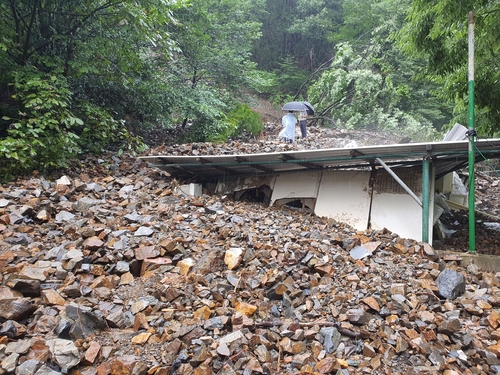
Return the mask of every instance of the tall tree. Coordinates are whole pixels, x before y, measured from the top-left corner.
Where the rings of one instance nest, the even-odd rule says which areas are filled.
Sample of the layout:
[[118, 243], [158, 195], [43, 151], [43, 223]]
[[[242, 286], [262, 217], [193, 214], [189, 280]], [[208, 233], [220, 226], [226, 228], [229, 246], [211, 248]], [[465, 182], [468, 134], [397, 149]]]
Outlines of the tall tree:
[[[0, 9], [3, 15], [0, 21], [0, 28], [2, 32], [2, 47], [5, 53], [0, 57], [3, 64], [11, 64], [15, 66], [24, 66], [28, 64], [35, 66], [40, 70], [49, 70], [57, 64], [61, 64], [67, 75], [74, 73], [68, 70], [79, 67], [72, 66], [79, 52], [86, 49], [87, 42], [95, 49], [97, 42], [102, 48], [110, 47], [110, 43], [105, 43], [106, 39], [112, 39], [113, 56], [135, 47], [126, 43], [118, 43], [119, 36], [128, 42], [132, 41], [167, 47], [172, 46], [171, 40], [167, 33], [162, 33], [158, 26], [172, 21], [172, 10], [182, 4], [185, 0], [166, 1], [162, 0], [108, 0], [104, 1], [96, 0], [5, 0], [0, 3]], [[81, 61], [77, 64], [91, 64], [96, 61]], [[112, 52], [101, 48], [100, 53]]]
[[260, 68], [266, 70], [280, 69], [279, 63], [290, 57], [297, 62], [299, 67], [311, 71], [315, 69], [331, 57], [333, 35], [338, 29], [342, 21], [342, 15], [341, 0], [266, 0], [262, 7], [254, 7], [253, 11], [263, 25], [262, 30], [262, 37], [255, 44], [253, 55]]
[[241, 92], [242, 87], [252, 86], [255, 75], [255, 63], [250, 61], [252, 42], [260, 37], [260, 23], [250, 16], [250, 9], [254, 6], [258, 6], [259, 1], [243, 0], [193, 0], [191, 6], [174, 13], [178, 23], [169, 26], [168, 30], [175, 36], [178, 49], [175, 58], [165, 66], [164, 75], [181, 99], [174, 103], [174, 112], [183, 119], [183, 128], [191, 119], [198, 133], [198, 137], [202, 139], [212, 138], [221, 132], [225, 132], [228, 125], [224, 120], [225, 115], [235, 104], [235, 100]]
[[[405, 2], [396, 3], [388, 0], [358, 0], [344, 4], [345, 23], [341, 30], [343, 35], [354, 35], [354, 40], [338, 44], [335, 57], [329, 69], [323, 73], [319, 80], [310, 87], [308, 97], [312, 103], [316, 105], [319, 115], [338, 127], [396, 131], [419, 140], [432, 138], [435, 134], [433, 126], [438, 128], [448, 121], [446, 114], [449, 109], [434, 98], [430, 92], [436, 86], [428, 82], [412, 80], [422, 61], [406, 58], [391, 37], [404, 21], [403, 12]], [[361, 3], [365, 4], [369, 14], [363, 13], [361, 18], [373, 20], [365, 25], [367, 29], [359, 28], [360, 23], [356, 19], [362, 13], [352, 11], [358, 8]]]
[[12, 166], [22, 169], [62, 167], [69, 158], [82, 151], [99, 151], [116, 140], [131, 139], [119, 121], [126, 105], [144, 96], [136, 94], [147, 86], [142, 84], [139, 91], [130, 89], [138, 79], [142, 83], [148, 80], [154, 88], [157, 81], [147, 68], [156, 55], [170, 60], [174, 50], [174, 43], [164, 26], [175, 21], [172, 16], [172, 11], [185, 5], [185, 0], [2, 0], [0, 4], [1, 17], [0, 24], [0, 174]]
[[467, 124], [468, 41], [468, 13], [474, 11], [475, 31], [475, 97], [477, 128], [482, 132], [490, 135], [500, 130], [500, 3], [495, 0], [414, 0], [408, 14], [408, 21], [399, 34], [400, 43], [407, 53], [424, 57], [428, 61], [421, 74], [427, 76], [442, 87], [442, 95], [455, 101], [456, 121]]

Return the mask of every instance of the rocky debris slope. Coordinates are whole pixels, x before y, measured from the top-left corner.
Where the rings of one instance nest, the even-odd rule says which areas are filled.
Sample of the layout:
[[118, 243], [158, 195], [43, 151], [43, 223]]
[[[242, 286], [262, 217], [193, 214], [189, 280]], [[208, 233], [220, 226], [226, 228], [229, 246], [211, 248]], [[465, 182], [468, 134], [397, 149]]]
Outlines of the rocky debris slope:
[[[146, 137], [153, 147], [146, 154], [151, 155], [213, 155], [246, 154], [349, 147], [396, 144], [412, 141], [393, 133], [370, 131], [349, 131], [337, 129], [328, 129], [312, 126], [308, 127], [308, 137], [304, 139], [297, 138], [295, 144], [285, 144], [276, 138], [282, 126], [269, 121], [260, 137], [255, 138], [249, 137], [244, 141], [240, 140], [234, 140], [224, 144], [196, 143], [178, 145], [171, 143], [178, 134], [174, 132], [167, 132], [160, 135], [156, 133], [154, 137]], [[500, 190], [500, 178], [495, 175], [489, 175], [479, 172], [476, 176], [476, 210], [498, 217], [486, 217], [478, 214], [476, 228], [476, 251], [481, 254], [500, 255]], [[469, 222], [467, 210], [463, 211], [452, 210], [441, 217], [441, 221], [448, 235], [442, 239], [435, 238], [436, 249], [463, 252], [469, 250]], [[491, 166], [484, 163], [486, 171], [491, 171]], [[463, 174], [468, 174], [466, 169]]]
[[[247, 154], [303, 150], [309, 150], [344, 147], [353, 147], [390, 144], [395, 144], [409, 141], [409, 139], [387, 132], [350, 131], [338, 129], [330, 129], [313, 126], [308, 127], [308, 135], [304, 140], [297, 136], [296, 141], [292, 144], [286, 144], [278, 139], [278, 134], [282, 126], [275, 123], [267, 123], [258, 137], [248, 136], [219, 144], [206, 142], [202, 143], [176, 144], [172, 142], [180, 135], [178, 130], [168, 131], [161, 133], [143, 134], [144, 138], [151, 147], [145, 154], [152, 155], [213, 155], [236, 154]], [[300, 130], [295, 133], [300, 135]]]
[[402, 238], [387, 231], [355, 231], [345, 225], [295, 209], [266, 207], [215, 196], [189, 197], [176, 193], [176, 181], [132, 157], [105, 156], [100, 159], [89, 157], [70, 170], [50, 178], [37, 176], [0, 187], [0, 374], [72, 375], [259, 374], [500, 374], [500, 301], [499, 274], [483, 272], [473, 265], [462, 269], [453, 256], [439, 260], [431, 246]]

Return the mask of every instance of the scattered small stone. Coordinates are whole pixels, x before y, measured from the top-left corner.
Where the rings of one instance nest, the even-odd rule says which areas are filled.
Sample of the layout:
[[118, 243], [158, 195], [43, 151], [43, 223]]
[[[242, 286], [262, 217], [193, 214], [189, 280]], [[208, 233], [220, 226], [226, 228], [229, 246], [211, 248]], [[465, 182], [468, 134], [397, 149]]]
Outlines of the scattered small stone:
[[[410, 374], [414, 373], [485, 374], [498, 372], [500, 351], [499, 274], [483, 271], [473, 264], [463, 269], [458, 256], [439, 260], [433, 247], [383, 230], [356, 231], [346, 225], [284, 207], [266, 207], [260, 204], [233, 201], [227, 197], [201, 195], [194, 198], [176, 192], [176, 181], [129, 155], [99, 160], [89, 156], [82, 168], [69, 169], [61, 176], [31, 178], [0, 187], [0, 318], [0, 373], [51, 375], [75, 372], [82, 375], [119, 374], [184, 375], [294, 373], [328, 374], [373, 373]], [[203, 144], [166, 147], [164, 152], [202, 155], [220, 151], [217, 145]], [[263, 143], [252, 150], [287, 148]], [[331, 130], [331, 139], [342, 140], [338, 132]], [[232, 142], [226, 149], [227, 153], [238, 147]], [[297, 148], [314, 143], [306, 140]]]

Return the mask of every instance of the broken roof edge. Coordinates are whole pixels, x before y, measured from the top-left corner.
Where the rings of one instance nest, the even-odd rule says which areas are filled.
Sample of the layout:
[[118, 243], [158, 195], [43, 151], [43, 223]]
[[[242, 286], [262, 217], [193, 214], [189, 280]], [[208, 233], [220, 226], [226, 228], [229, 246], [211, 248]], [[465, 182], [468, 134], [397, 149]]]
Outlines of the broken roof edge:
[[[336, 169], [366, 167], [370, 164], [370, 160], [378, 158], [396, 163], [401, 162], [417, 164], [421, 162], [423, 158], [432, 158], [435, 163], [440, 163], [450, 172], [467, 163], [469, 140], [460, 141], [430, 142], [353, 147], [345, 148], [334, 148], [310, 150], [297, 150], [249, 154], [211, 155], [186, 155], [182, 156], [174, 155], [143, 156], [140, 158], [161, 169], [169, 171], [173, 176], [186, 177], [209, 178], [214, 179], [227, 177], [232, 174], [236, 176], [258, 175], [318, 169]], [[479, 152], [475, 159], [481, 160], [482, 154], [486, 158], [500, 158], [500, 139], [485, 139], [475, 141], [475, 146]], [[447, 171], [439, 171], [439, 175], [444, 175]]]

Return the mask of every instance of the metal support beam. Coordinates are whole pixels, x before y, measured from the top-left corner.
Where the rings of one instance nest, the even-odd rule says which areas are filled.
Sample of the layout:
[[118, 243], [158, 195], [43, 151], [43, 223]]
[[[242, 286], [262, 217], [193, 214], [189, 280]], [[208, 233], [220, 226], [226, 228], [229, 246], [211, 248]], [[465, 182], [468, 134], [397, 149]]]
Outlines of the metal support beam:
[[469, 138], [469, 190], [469, 197], [468, 201], [469, 209], [469, 252], [475, 253], [475, 181], [475, 144], [474, 139], [476, 135], [474, 121], [475, 117], [474, 108], [474, 21], [473, 12], [469, 12], [468, 44], [468, 54], [469, 58], [468, 77], [468, 122], [469, 128], [467, 134]]
[[430, 208], [429, 206], [430, 198], [430, 188], [431, 184], [430, 173], [430, 159], [424, 157], [422, 167], [422, 241], [428, 243], [429, 243]]

